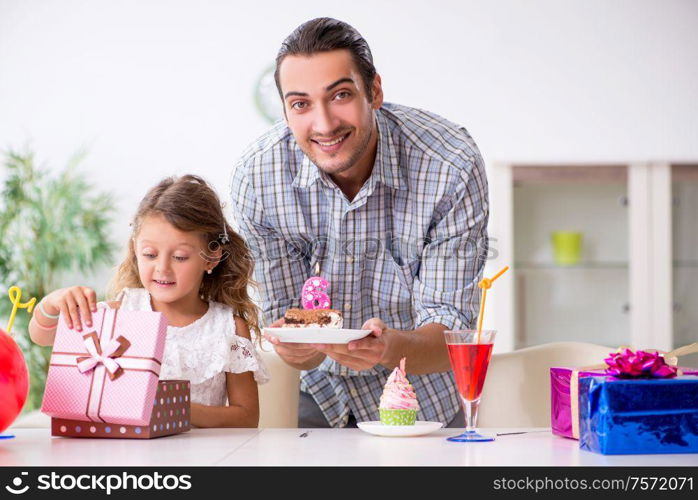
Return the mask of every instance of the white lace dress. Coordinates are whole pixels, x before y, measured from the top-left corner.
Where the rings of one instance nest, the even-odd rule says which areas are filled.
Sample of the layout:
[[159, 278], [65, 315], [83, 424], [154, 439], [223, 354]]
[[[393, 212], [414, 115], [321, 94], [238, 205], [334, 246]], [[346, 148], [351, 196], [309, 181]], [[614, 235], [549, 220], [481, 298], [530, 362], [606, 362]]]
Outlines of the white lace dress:
[[[208, 311], [199, 319], [184, 327], [168, 326], [165, 347], [160, 375], [160, 379], [185, 379], [191, 382], [191, 402], [207, 405], [224, 406], [227, 402], [226, 379], [225, 372], [242, 373], [251, 370], [258, 385], [269, 381], [269, 373], [251, 341], [236, 334], [235, 322], [232, 308], [217, 302], [210, 302]], [[145, 289], [125, 288], [119, 296], [121, 310], [152, 311], [150, 295]]]

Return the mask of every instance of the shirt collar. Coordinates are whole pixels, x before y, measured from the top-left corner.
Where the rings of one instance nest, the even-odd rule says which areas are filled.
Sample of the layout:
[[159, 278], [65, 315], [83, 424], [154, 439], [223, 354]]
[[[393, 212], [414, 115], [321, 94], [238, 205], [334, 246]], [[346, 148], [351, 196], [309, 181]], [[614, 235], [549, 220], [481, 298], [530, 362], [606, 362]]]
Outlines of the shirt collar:
[[401, 174], [399, 159], [399, 151], [394, 143], [391, 130], [391, 124], [383, 113], [382, 109], [376, 110], [376, 117], [379, 135], [378, 140], [376, 158], [374, 165], [374, 173], [376, 176], [376, 181], [381, 182], [387, 186], [396, 189], [405, 189], [406, 185]]
[[[398, 151], [393, 142], [389, 123], [380, 109], [375, 112], [379, 137], [378, 138], [376, 158], [371, 176], [375, 182], [379, 182], [396, 189], [402, 189], [406, 187], [400, 172]], [[310, 187], [323, 175], [320, 169], [304, 154], [300, 167], [292, 183], [292, 187], [306, 188]]]
[[320, 169], [315, 166], [305, 154], [303, 154], [303, 158], [299, 169], [293, 181], [292, 186], [302, 188], [308, 188], [318, 180], [320, 176]]

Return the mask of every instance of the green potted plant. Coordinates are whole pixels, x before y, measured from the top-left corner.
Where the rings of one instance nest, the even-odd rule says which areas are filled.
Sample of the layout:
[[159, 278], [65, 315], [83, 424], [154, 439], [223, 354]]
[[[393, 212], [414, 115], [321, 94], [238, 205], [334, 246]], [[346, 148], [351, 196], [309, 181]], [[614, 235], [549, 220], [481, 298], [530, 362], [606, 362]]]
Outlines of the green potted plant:
[[[55, 174], [37, 165], [34, 153], [27, 149], [20, 152], [11, 149], [1, 154], [3, 171], [0, 177], [0, 291], [0, 319], [9, 317], [12, 305], [7, 297], [8, 288], [15, 284], [23, 290], [23, 301], [32, 296], [39, 300], [59, 285], [62, 272], [90, 273], [101, 263], [111, 263], [115, 247], [108, 237], [110, 220], [114, 212], [113, 195], [97, 191], [76, 168], [84, 158], [84, 151], [74, 155], [63, 170]], [[36, 410], [41, 404], [51, 349], [38, 346], [29, 339], [27, 328], [30, 317], [26, 312], [19, 312], [16, 317], [13, 333], [25, 356], [30, 372], [30, 391], [24, 411]]]

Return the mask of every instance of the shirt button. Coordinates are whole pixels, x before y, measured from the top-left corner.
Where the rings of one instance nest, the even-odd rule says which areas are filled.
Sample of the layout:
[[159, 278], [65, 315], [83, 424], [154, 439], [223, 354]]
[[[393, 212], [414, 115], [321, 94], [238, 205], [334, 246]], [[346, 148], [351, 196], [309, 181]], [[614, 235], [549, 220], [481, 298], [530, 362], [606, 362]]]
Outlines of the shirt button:
[[346, 261], [349, 265], [350, 264], [354, 263], [354, 258], [350, 256], [351, 257], [347, 257]]
[[357, 397], [358, 395], [358, 391], [355, 389], [351, 389], [350, 393], [352, 396], [353, 397]]
[[351, 305], [350, 303], [345, 303], [344, 306], [344, 310], [346, 311], [350, 311], [352, 306]]

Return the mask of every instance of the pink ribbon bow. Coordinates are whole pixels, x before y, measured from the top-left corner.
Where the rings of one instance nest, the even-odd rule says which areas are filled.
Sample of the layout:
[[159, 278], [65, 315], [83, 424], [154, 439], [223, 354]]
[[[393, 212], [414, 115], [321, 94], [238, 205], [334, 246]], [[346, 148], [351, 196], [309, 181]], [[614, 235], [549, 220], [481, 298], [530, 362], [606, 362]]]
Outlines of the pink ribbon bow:
[[650, 352], [639, 350], [634, 352], [626, 348], [622, 352], [610, 353], [610, 356], [604, 360], [608, 366], [607, 374], [622, 378], [671, 378], [677, 376], [677, 368], [667, 364], [663, 356], [656, 352]]
[[123, 370], [118, 358], [123, 355], [130, 346], [130, 342], [122, 336], [115, 338], [109, 340], [103, 348], [96, 332], [92, 332], [83, 336], [85, 348], [90, 356], [80, 357], [77, 358], [77, 365], [78, 369], [82, 374], [96, 368], [99, 364], [103, 364], [109, 376], [110, 380], [114, 380], [122, 374]]

